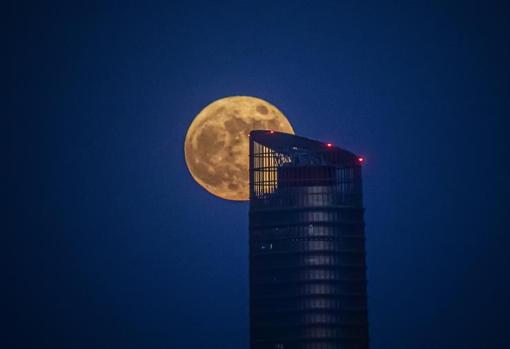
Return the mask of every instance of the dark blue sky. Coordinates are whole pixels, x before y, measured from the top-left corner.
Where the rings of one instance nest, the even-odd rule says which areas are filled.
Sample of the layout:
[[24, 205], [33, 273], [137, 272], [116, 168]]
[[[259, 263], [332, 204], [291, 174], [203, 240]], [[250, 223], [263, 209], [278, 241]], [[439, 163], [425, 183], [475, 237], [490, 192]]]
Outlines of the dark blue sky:
[[218, 200], [199, 187], [187, 172], [183, 154], [184, 133], [198, 111], [213, 100], [227, 95], [253, 95], [275, 103], [288, 117], [298, 134], [330, 142], [366, 156], [364, 179], [368, 263], [370, 332], [373, 348], [496, 348], [509, 341], [508, 326], [510, 311], [509, 197], [510, 39], [510, 10], [508, 2], [477, 1], [391, 2], [296, 1], [280, 2], [129, 2], [84, 1], [81, 5], [40, 1], [30, 4], [13, 0], [8, 25], [8, 104], [5, 167], [6, 218], [2, 220], [8, 270], [2, 281], [7, 289], [8, 348], [248, 348], [247, 204]]

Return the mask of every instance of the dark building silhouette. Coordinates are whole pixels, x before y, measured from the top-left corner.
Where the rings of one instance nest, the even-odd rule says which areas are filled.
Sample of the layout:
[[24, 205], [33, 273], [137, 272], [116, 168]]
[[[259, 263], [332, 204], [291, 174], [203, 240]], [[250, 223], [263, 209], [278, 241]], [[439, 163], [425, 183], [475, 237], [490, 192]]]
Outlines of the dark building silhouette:
[[250, 340], [252, 349], [297, 349], [368, 348], [367, 295], [361, 169], [363, 158], [329, 144], [319, 142], [288, 134], [271, 131], [253, 131], [250, 135], [250, 221], [249, 225], [250, 277]]

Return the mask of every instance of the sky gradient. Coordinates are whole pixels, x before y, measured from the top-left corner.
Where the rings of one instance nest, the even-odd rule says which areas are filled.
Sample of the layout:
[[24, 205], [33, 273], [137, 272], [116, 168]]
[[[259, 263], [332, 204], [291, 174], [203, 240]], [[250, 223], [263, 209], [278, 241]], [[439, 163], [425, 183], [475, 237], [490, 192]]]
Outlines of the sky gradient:
[[367, 246], [369, 318], [372, 349], [496, 348], [509, 341], [507, 324], [510, 311], [509, 203], [510, 29], [510, 7], [504, 1], [414, 2], [269, 1], [155, 2], [14, 2], [10, 3], [8, 53], [8, 106], [6, 144], [4, 232], [5, 245], [8, 332], [6, 348], [248, 348], [248, 204], [214, 198], [193, 181], [185, 166], [183, 149], [185, 133], [194, 116], [214, 99], [232, 95], [249, 95], [266, 99], [283, 111], [299, 135], [329, 142], [365, 156], [364, 191]]

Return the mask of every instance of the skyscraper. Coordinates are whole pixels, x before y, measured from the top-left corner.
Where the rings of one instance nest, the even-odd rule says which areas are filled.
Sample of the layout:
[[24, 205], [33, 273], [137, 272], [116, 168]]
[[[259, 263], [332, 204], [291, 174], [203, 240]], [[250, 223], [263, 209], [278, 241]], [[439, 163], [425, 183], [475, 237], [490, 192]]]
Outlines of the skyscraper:
[[368, 348], [368, 333], [365, 248], [361, 171], [362, 158], [332, 145], [288, 134], [271, 131], [253, 131], [250, 135], [250, 218], [249, 222], [250, 322], [250, 335], [251, 349], [334, 349]]

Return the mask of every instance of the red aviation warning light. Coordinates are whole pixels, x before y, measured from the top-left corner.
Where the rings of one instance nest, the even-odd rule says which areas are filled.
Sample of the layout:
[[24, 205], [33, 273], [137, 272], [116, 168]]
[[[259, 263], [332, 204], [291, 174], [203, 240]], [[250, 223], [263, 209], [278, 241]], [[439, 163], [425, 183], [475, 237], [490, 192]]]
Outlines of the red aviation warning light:
[[333, 147], [333, 144], [332, 143], [328, 143], [327, 142], [326, 147], [331, 148]]
[[358, 155], [357, 160], [359, 164], [364, 164], [365, 160], [365, 158], [361, 156], [359, 156]]

